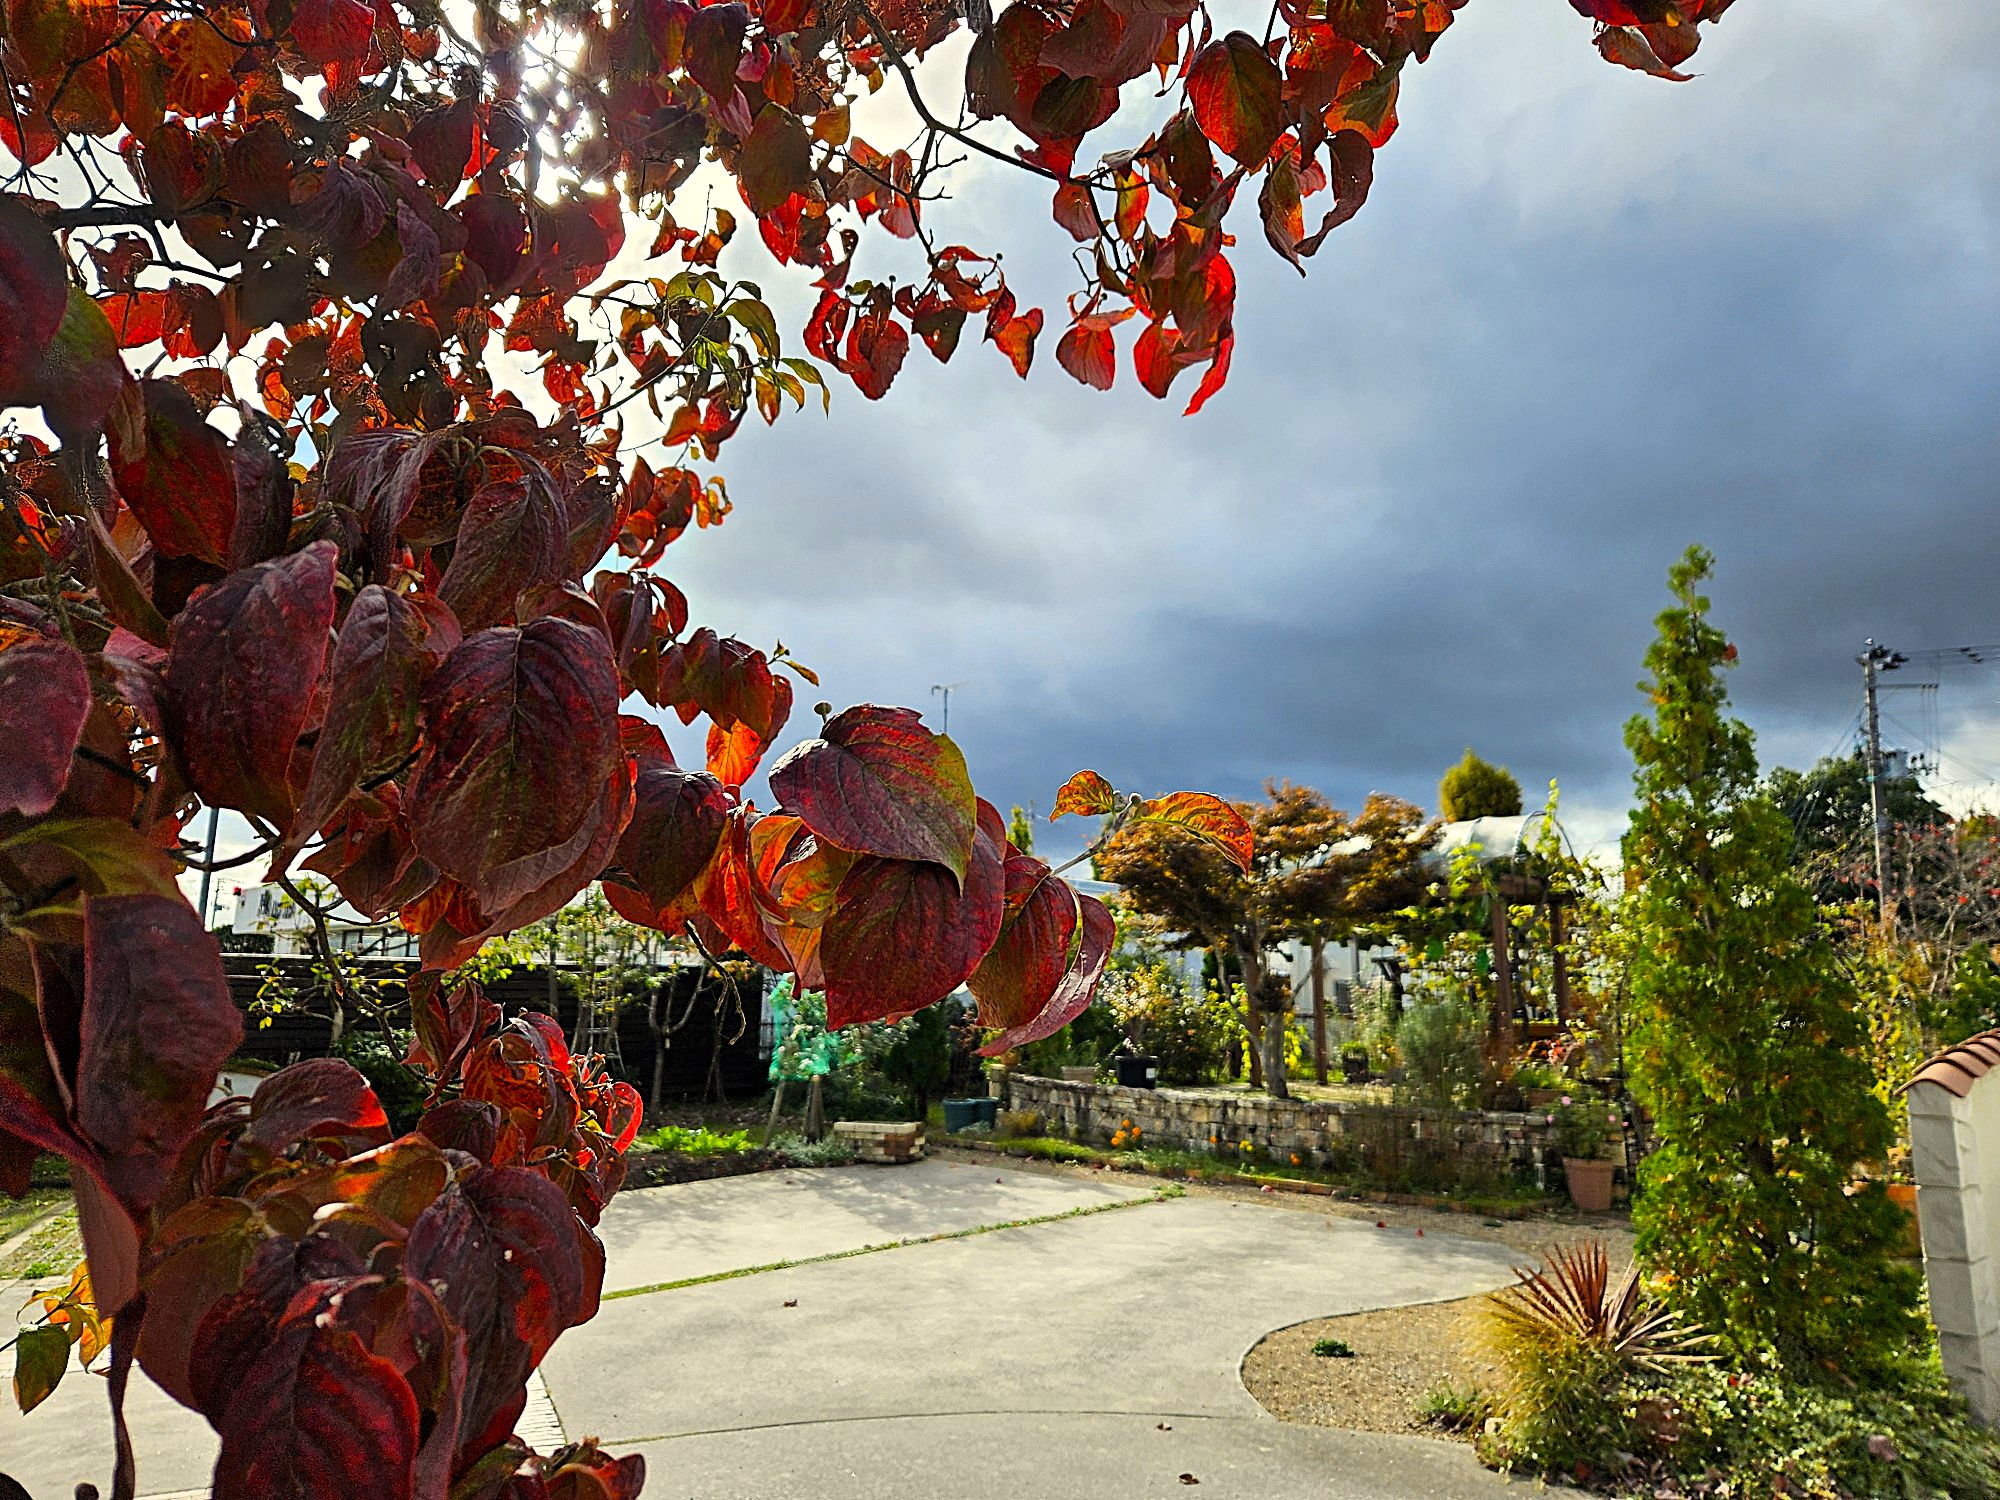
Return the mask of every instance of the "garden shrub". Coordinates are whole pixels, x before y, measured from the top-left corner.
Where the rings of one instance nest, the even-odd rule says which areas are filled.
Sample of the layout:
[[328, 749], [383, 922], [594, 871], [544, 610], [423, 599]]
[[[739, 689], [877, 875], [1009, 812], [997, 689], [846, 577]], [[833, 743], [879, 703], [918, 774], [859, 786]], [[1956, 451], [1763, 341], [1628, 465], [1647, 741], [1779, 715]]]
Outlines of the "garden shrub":
[[1642, 1372], [1658, 1372], [1699, 1357], [1704, 1339], [1687, 1330], [1643, 1293], [1636, 1266], [1614, 1283], [1604, 1242], [1596, 1239], [1576, 1248], [1551, 1248], [1544, 1269], [1517, 1271], [1518, 1284], [1486, 1299], [1480, 1306], [1477, 1341], [1504, 1371], [1493, 1401], [1499, 1421], [1497, 1439], [1511, 1459], [1541, 1470], [1568, 1472], [1601, 1465], [1604, 1455], [1634, 1447], [1636, 1417], [1623, 1406], [1624, 1385]]
[[1564, 1388], [1573, 1425], [1520, 1430], [1505, 1425], [1481, 1446], [1486, 1459], [1508, 1467], [1586, 1479], [1619, 1493], [1645, 1497], [1702, 1496], [1712, 1500], [1761, 1500], [1778, 1494], [1794, 1500], [2000, 1500], [2000, 1444], [1973, 1422], [1932, 1361], [1926, 1372], [1911, 1362], [1880, 1387], [1839, 1388], [1822, 1381], [1798, 1380], [1773, 1367], [1746, 1368], [1722, 1364], [1685, 1366], [1670, 1372], [1610, 1376], [1599, 1388], [1577, 1373]]
[[1404, 1074], [1397, 1096], [1422, 1107], [1443, 1111], [1466, 1109], [1476, 1103], [1484, 1077], [1483, 1045], [1487, 1022], [1483, 1010], [1461, 993], [1449, 993], [1419, 1000], [1402, 1018], [1398, 1031]]
[[385, 1036], [374, 1029], [346, 1031], [336, 1048], [336, 1055], [351, 1064], [366, 1079], [393, 1128], [399, 1133], [412, 1129], [423, 1111], [428, 1094], [427, 1080], [403, 1062], [413, 1035], [409, 1030]]

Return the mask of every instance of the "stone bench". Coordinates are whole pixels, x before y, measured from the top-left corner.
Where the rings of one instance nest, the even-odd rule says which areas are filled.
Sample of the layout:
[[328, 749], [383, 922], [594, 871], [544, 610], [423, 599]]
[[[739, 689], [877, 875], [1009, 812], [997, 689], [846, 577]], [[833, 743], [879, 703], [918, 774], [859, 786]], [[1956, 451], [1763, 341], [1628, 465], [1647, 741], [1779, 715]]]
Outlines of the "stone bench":
[[924, 1125], [917, 1122], [842, 1121], [833, 1126], [834, 1135], [853, 1146], [858, 1161], [866, 1163], [901, 1164], [923, 1159], [925, 1155]]

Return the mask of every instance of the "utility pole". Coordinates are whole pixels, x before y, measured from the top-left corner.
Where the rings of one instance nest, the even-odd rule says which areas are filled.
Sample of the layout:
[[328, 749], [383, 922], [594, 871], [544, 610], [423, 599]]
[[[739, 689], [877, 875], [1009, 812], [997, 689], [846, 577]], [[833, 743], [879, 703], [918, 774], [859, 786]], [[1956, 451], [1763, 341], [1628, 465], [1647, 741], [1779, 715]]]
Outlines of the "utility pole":
[[1856, 659], [1864, 671], [1866, 742], [1866, 769], [1873, 824], [1873, 844], [1880, 919], [1885, 928], [1890, 923], [1892, 910], [1889, 893], [1887, 852], [1889, 839], [1889, 822], [1884, 786], [1884, 757], [1881, 744], [1878, 704], [1878, 679], [1881, 672], [1894, 670], [1908, 659], [1868, 638], [1865, 652]]
[[218, 823], [219, 807], [210, 806], [205, 844], [204, 867], [201, 873], [199, 892], [200, 921], [205, 931], [210, 927], [210, 902]]
[[940, 695], [942, 699], [942, 709], [940, 733], [948, 734], [949, 722], [949, 704], [951, 692], [966, 685], [965, 681], [946, 684], [933, 684], [930, 689], [931, 695]]

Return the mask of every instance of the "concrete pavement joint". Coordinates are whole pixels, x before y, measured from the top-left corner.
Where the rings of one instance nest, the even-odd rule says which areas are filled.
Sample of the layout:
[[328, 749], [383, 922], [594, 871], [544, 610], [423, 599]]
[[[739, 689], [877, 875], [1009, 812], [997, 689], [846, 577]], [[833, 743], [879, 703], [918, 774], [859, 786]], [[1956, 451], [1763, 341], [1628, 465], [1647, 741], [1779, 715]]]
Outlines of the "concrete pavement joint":
[[951, 1410], [823, 1417], [645, 1435], [600, 1437], [599, 1442], [614, 1445], [666, 1442], [682, 1439], [829, 1426], [985, 1417], [1006, 1418], [1029, 1417], [1098, 1417], [1147, 1418], [1159, 1421], [1247, 1422], [1256, 1425], [1270, 1418], [1219, 1413], [1204, 1413], [1130, 1409], [1095, 1409], [1069, 1407]]
[[901, 1239], [795, 1259], [790, 1259], [603, 1293], [602, 1302], [748, 1277], [760, 1274], [820, 1264], [904, 1248], [964, 1239], [1002, 1231], [1076, 1219], [1113, 1211], [1156, 1204], [1185, 1196], [1184, 1190], [1171, 1183], [1146, 1197], [1078, 1207], [1062, 1212]]

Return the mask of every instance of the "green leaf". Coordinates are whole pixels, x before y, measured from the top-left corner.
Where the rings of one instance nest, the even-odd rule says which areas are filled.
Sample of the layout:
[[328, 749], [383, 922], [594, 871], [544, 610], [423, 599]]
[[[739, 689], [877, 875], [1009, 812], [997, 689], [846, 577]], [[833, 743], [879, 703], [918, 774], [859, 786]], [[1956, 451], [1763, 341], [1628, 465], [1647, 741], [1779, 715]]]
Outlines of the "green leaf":
[[18, 1336], [13, 1387], [18, 1407], [24, 1413], [32, 1411], [56, 1389], [69, 1366], [71, 1345], [67, 1332], [62, 1326], [46, 1325], [23, 1330]]

